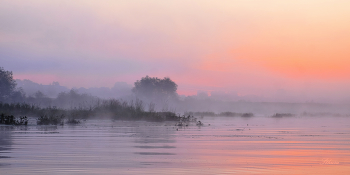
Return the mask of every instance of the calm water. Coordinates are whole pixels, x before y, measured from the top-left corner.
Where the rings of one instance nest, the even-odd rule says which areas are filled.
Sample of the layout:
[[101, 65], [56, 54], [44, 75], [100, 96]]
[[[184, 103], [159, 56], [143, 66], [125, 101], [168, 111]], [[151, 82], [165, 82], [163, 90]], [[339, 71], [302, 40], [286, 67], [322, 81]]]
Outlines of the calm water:
[[17, 127], [0, 125], [0, 174], [337, 174], [350, 174], [350, 117], [305, 117], [273, 118], [260, 116], [251, 118], [231, 117], [208, 117], [200, 119], [206, 125], [201, 127], [193, 125], [186, 127], [175, 127], [173, 122], [158, 123], [141, 121], [137, 122], [102, 120], [89, 120], [77, 126], [42, 126], [30, 125], [26, 127]]

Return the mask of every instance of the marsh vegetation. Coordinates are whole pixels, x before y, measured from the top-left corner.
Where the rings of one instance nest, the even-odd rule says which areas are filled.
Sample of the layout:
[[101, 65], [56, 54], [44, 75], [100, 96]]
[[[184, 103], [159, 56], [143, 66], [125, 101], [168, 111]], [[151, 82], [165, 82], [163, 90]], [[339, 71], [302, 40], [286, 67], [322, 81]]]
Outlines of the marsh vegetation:
[[[13, 79], [11, 71], [7, 71], [0, 67], [1, 88], [0, 99], [0, 113], [4, 113], [0, 123], [16, 125], [28, 124], [27, 117], [23, 118], [22, 116], [27, 116], [36, 119], [38, 125], [50, 125], [79, 124], [82, 120], [94, 118], [106, 118], [114, 120], [135, 120], [158, 121], [177, 121], [177, 126], [188, 126], [190, 122], [197, 122], [197, 125], [202, 125], [193, 116], [200, 117], [211, 116], [220, 117], [218, 116], [250, 118], [256, 116], [254, 113], [261, 114], [275, 118], [289, 117], [296, 116], [289, 111], [297, 112], [299, 107], [297, 104], [285, 104], [281, 105], [270, 103], [226, 102], [215, 101], [208, 99], [200, 99], [188, 97], [181, 101], [178, 96], [177, 92], [177, 84], [167, 77], [161, 78], [145, 76], [135, 82], [132, 91], [134, 95], [126, 100], [118, 99], [103, 99], [87, 94], [80, 94], [77, 90], [73, 89], [67, 92], [62, 92], [58, 94], [56, 98], [50, 98], [40, 91], [38, 91], [33, 95], [27, 96], [21, 89], [16, 87], [16, 83]], [[324, 115], [319, 113], [305, 112], [300, 115], [305, 116]], [[176, 111], [185, 114], [182, 116], [175, 113], [176, 106], [179, 111]], [[190, 110], [198, 110], [198, 112], [183, 112]], [[327, 115], [338, 116], [330, 113], [324, 113]], [[218, 113], [210, 112], [210, 110], [219, 111]], [[271, 105], [275, 106], [279, 109], [271, 108]], [[168, 104], [175, 103], [175, 107]], [[325, 106], [315, 105], [319, 107], [325, 108]], [[203, 113], [203, 109], [209, 110]]]
[[12, 115], [6, 115], [3, 113], [1, 113], [0, 118], [0, 124], [11, 125], [27, 125], [28, 123], [28, 118], [26, 116], [17, 118]]
[[213, 112], [208, 112], [208, 111], [206, 112], [186, 112], [185, 115], [203, 116], [219, 116], [236, 117], [252, 117], [255, 115], [252, 113], [243, 113], [229, 112], [231, 111], [217, 113]]
[[[100, 118], [108, 118], [116, 120], [136, 120], [159, 121], [168, 121], [170, 120], [175, 121], [180, 120], [181, 117], [177, 116], [174, 112], [164, 112], [146, 111], [145, 106], [141, 100], [137, 100], [128, 102], [112, 99], [114, 100], [101, 100], [97, 105], [86, 108], [81, 107], [77, 108], [72, 108], [68, 109], [53, 107], [40, 107], [36, 105], [31, 105], [24, 103], [18, 103], [14, 104], [8, 103], [0, 103], [0, 112], [2, 112], [5, 117], [1, 121], [8, 123], [14, 124], [15, 119], [10, 117], [14, 115], [24, 115], [32, 117], [37, 119], [37, 125], [62, 125], [65, 123], [65, 119], [67, 119], [66, 123], [72, 124], [76, 124], [81, 123], [79, 119]], [[12, 114], [8, 116], [4, 114]]]

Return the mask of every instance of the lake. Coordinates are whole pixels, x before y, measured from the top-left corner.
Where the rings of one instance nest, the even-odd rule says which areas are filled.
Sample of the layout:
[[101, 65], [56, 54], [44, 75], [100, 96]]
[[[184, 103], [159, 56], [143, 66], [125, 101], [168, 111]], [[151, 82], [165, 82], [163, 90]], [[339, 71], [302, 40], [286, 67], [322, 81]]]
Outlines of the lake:
[[37, 126], [33, 118], [27, 126], [10, 126], [0, 125], [0, 174], [120, 174], [350, 174], [350, 117], [319, 116], [305, 117], [289, 117], [275, 118], [263, 116], [254, 117], [209, 117], [197, 118], [203, 122], [205, 126], [196, 126], [194, 122], [187, 127], [176, 127], [175, 122], [118, 121], [90, 119], [74, 126], [67, 125], [61, 126]]

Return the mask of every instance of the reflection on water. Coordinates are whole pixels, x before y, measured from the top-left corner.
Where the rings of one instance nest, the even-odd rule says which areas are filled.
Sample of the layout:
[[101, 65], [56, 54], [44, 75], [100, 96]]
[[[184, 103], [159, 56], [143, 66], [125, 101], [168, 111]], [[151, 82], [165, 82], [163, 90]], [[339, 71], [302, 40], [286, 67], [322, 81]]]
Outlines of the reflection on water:
[[[0, 159], [9, 158], [8, 154], [10, 151], [12, 143], [11, 136], [10, 136], [11, 134], [12, 126], [6, 126], [4, 127], [0, 127]], [[0, 163], [0, 167], [6, 165], [6, 163], [2, 161]]]
[[26, 127], [17, 127], [0, 125], [0, 168], [1, 174], [186, 174], [292, 174], [350, 174], [350, 119], [345, 117], [295, 117], [281, 118], [259, 117], [244, 118], [238, 117], [208, 117], [201, 119], [205, 126], [198, 127], [194, 124], [187, 127], [178, 127], [172, 122], [159, 123], [139, 121], [135, 122], [127, 121], [91, 120], [76, 126], [42, 126], [30, 125]]

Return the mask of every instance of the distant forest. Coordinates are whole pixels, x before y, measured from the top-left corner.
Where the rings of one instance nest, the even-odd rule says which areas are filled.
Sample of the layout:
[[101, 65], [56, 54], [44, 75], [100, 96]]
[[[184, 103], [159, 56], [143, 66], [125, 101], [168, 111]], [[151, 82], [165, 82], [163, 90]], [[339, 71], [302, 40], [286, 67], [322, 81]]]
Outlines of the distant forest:
[[209, 112], [215, 112], [219, 113], [228, 111], [240, 113], [246, 113], [251, 112], [259, 114], [290, 113], [319, 112], [350, 113], [350, 109], [348, 104], [301, 103], [271, 102], [259, 101], [261, 102], [245, 100], [238, 98], [236, 94], [228, 94], [217, 92], [212, 92], [210, 97], [206, 92], [200, 92], [196, 95], [190, 96], [181, 96], [177, 94], [177, 84], [168, 77], [161, 78], [145, 76], [135, 82], [133, 86], [126, 83], [120, 82], [115, 83], [114, 87], [110, 88], [105, 87], [97, 88], [86, 88], [70, 89], [64, 86], [61, 86], [58, 82], [54, 82], [49, 85], [43, 85], [27, 80], [14, 80], [12, 72], [4, 69], [0, 67], [0, 103], [23, 103], [45, 107], [54, 107], [70, 109], [75, 108], [82, 108], [86, 109], [99, 104], [103, 100], [109, 100], [117, 99], [122, 101], [131, 102], [137, 100], [142, 100], [143, 108], [147, 111], [170, 111], [179, 113], [200, 111]]
[[[48, 97], [53, 98], [57, 97], [58, 94], [62, 92], [68, 92], [72, 90], [67, 87], [60, 85], [59, 82], [53, 82], [49, 85], [45, 85], [34, 82], [30, 80], [24, 79], [25, 80], [16, 79], [15, 82], [16, 80], [17, 87], [22, 89], [24, 93], [28, 96], [33, 96], [33, 98], [38, 91], [39, 91]], [[77, 93], [86, 94], [87, 94], [101, 98], [107, 99], [110, 98], [119, 98], [130, 95], [131, 93], [132, 85], [130, 85], [125, 82], [116, 82], [112, 88], [105, 87], [85, 88], [82, 87], [78, 88], [74, 88], [74, 89]]]
[[170, 79], [166, 77], [162, 79], [155, 77], [146, 76], [135, 82], [135, 86], [133, 87], [124, 82], [118, 82], [111, 88], [104, 87], [96, 88], [87, 88], [70, 89], [55, 82], [49, 85], [44, 85], [33, 82], [29, 80], [13, 80], [13, 73], [0, 67], [0, 102], [5, 103], [24, 103], [36, 105], [42, 107], [77, 108], [82, 108], [87, 109], [97, 105], [104, 100], [108, 100], [119, 99], [123, 101], [129, 101], [142, 100], [144, 104], [149, 106], [150, 110], [159, 110], [168, 111], [168, 104], [178, 100], [177, 88], [177, 84]]

